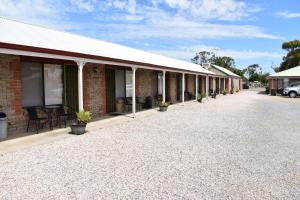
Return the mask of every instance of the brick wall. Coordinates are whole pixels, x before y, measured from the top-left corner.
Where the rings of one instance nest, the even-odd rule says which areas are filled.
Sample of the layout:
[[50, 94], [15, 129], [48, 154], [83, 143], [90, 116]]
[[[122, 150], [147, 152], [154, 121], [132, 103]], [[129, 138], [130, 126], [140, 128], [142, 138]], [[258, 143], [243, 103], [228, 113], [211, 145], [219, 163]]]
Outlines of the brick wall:
[[154, 77], [153, 70], [139, 69], [137, 69], [136, 74], [136, 96], [138, 97], [142, 97], [144, 98], [148, 96], [153, 96], [153, 90], [154, 92], [153, 84], [151, 84], [155, 81], [153, 81]]
[[86, 65], [83, 70], [83, 87], [84, 105], [84, 109], [87, 110], [91, 111], [93, 115], [93, 117], [98, 117], [105, 113], [106, 113], [106, 106], [105, 85], [105, 69], [104, 65], [88, 63]]
[[[9, 123], [8, 128], [8, 133], [13, 134], [18, 132], [21, 133], [26, 131], [27, 116], [26, 112], [22, 107], [21, 80], [21, 68], [20, 57], [11, 55], [0, 54], [0, 107], [0, 112], [4, 112], [7, 114]], [[84, 105], [84, 109], [92, 111], [94, 117], [100, 116], [106, 112], [106, 103], [105, 80], [105, 69], [104, 65], [94, 64], [87, 63], [83, 70], [83, 85]]]
[[169, 73], [169, 83], [167, 87], [168, 87], [168, 93], [169, 99], [171, 103], [176, 103], [177, 101], [177, 84], [176, 73]]
[[186, 75], [187, 81], [186, 80], [187, 84], [187, 88], [186, 86], [188, 92], [192, 92], [190, 93], [195, 94], [195, 83], [196, 85], [195, 80], [195, 75], [186, 74], [188, 75]]
[[6, 113], [8, 118], [8, 130], [9, 134], [20, 131], [24, 131], [26, 125], [26, 121], [24, 116], [22, 107], [21, 102], [21, 72], [20, 57], [10, 55], [0, 54], [0, 104], [2, 107], [0, 111]]

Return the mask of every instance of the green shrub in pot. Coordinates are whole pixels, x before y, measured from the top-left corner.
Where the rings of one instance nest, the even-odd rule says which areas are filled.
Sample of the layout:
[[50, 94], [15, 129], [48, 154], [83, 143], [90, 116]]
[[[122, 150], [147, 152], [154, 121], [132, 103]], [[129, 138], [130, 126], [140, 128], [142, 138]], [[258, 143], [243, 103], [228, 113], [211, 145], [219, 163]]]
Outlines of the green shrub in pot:
[[92, 119], [92, 114], [91, 112], [82, 110], [76, 113], [77, 119], [76, 123], [71, 125], [71, 133], [78, 135], [84, 134], [86, 131], [86, 126], [88, 122]]

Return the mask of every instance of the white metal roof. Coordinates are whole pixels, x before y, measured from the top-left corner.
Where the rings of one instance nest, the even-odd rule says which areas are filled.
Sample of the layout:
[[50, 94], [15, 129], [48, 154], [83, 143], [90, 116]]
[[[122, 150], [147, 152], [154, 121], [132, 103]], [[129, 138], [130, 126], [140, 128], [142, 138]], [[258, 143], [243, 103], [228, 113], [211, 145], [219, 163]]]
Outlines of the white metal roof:
[[282, 71], [271, 75], [268, 77], [276, 77], [274, 78], [279, 77], [300, 77], [300, 66], [298, 66], [296, 67]]
[[242, 78], [241, 77], [229, 70], [223, 67], [216, 65], [212, 64], [213, 67], [228, 75], [229, 76], [233, 76], [238, 78]]
[[198, 65], [184, 61], [158, 55], [116, 44], [111, 43], [96, 39], [86, 37], [70, 33], [59, 31], [37, 26], [11, 20], [0, 18], [0, 42], [4, 43], [34, 47], [42, 48], [89, 55], [98, 56], [109, 58], [148, 64], [180, 70], [197, 72], [204, 74], [215, 74]]

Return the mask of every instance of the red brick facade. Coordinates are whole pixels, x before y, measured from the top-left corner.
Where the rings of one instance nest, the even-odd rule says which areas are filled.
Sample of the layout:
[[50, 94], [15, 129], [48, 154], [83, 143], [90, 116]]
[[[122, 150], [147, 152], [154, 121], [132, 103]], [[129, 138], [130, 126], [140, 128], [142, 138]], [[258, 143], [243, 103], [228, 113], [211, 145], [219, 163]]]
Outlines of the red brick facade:
[[24, 131], [24, 129], [26, 122], [21, 103], [21, 72], [20, 57], [16, 56], [0, 54], [0, 106], [0, 111], [6, 113], [8, 120], [9, 126], [8, 124], [8, 129], [9, 133], [13, 132]]
[[186, 87], [186, 91], [191, 93], [194, 94], [195, 94], [195, 75], [188, 75], [187, 73], [186, 77], [187, 81], [186, 79], [187, 86]]
[[138, 97], [142, 97], [144, 98], [148, 96], [152, 96], [153, 98], [154, 92], [153, 84], [155, 75], [153, 70], [137, 69], [136, 74], [136, 96]]
[[[8, 117], [9, 127], [8, 125], [9, 133], [10, 134], [17, 132], [21, 133], [26, 131], [27, 119], [26, 112], [22, 107], [22, 83], [21, 79], [22, 75], [21, 64], [21, 58], [18, 56], [0, 54], [0, 112], [5, 112]], [[99, 117], [106, 113], [106, 94], [105, 65], [88, 63], [83, 68], [83, 98], [84, 109], [91, 111], [94, 117]], [[142, 69], [137, 69], [136, 74], [136, 96], [145, 98], [145, 97], [150, 96], [154, 97], [157, 92], [157, 71]], [[177, 74], [173, 73], [167, 72], [166, 79], [168, 93], [166, 94], [166, 98], [172, 103], [177, 103]], [[195, 93], [195, 75], [187, 75], [187, 87], [189, 92]], [[32, 58], [32, 62], [34, 62], [35, 58]], [[60, 65], [65, 62], [60, 61]], [[37, 59], [38, 63], [41, 60]], [[49, 59], [52, 62], [56, 62]]]
[[83, 102], [84, 110], [92, 111], [90, 109], [90, 67], [87, 63], [83, 68]]
[[106, 92], [105, 75], [105, 66], [103, 65], [102, 64], [99, 68], [99, 85], [100, 83], [99, 90], [99, 94], [101, 101], [101, 111], [104, 115], [106, 112]]
[[175, 73], [168, 73], [169, 75], [169, 79], [168, 83], [170, 84], [167, 85], [168, 89], [168, 95], [167, 93], [168, 98], [171, 103], [176, 103], [177, 101], [177, 79], [176, 75], [178, 74]]
[[105, 67], [104, 65], [88, 63], [83, 69], [83, 91], [84, 105], [84, 109], [87, 110], [91, 111], [94, 117], [98, 117], [106, 113], [106, 106], [105, 85]]

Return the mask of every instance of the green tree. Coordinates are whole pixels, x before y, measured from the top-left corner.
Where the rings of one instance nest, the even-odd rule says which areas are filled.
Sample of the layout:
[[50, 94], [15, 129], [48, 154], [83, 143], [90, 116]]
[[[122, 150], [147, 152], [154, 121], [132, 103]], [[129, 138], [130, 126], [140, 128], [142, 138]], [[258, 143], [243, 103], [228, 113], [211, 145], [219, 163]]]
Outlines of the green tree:
[[208, 63], [209, 61], [209, 60], [213, 54], [214, 53], [206, 51], [202, 51], [197, 53], [196, 54], [191, 60], [193, 63], [201, 65], [205, 63]]
[[212, 52], [204, 51], [200, 51], [202, 52], [196, 53], [195, 57], [191, 59], [193, 63], [201, 65], [205, 63], [211, 63], [225, 68], [233, 72], [242, 77], [244, 77], [245, 70], [241, 70], [235, 67], [235, 62], [233, 58], [225, 56], [217, 56]]
[[235, 68], [235, 62], [233, 58], [224, 56], [217, 56], [213, 55], [209, 60], [210, 62], [214, 64], [225, 68], [230, 70], [234, 68]]
[[246, 73], [247, 74], [249, 78], [257, 71], [258, 68], [259, 70], [260, 66], [257, 64], [253, 64], [251, 65], [250, 65], [245, 69]]
[[287, 53], [283, 58], [283, 60], [279, 67], [279, 71], [281, 71], [295, 67], [299, 65], [300, 59], [300, 40], [291, 40], [293, 41], [285, 42], [282, 45], [282, 49], [286, 50], [287, 52]]

